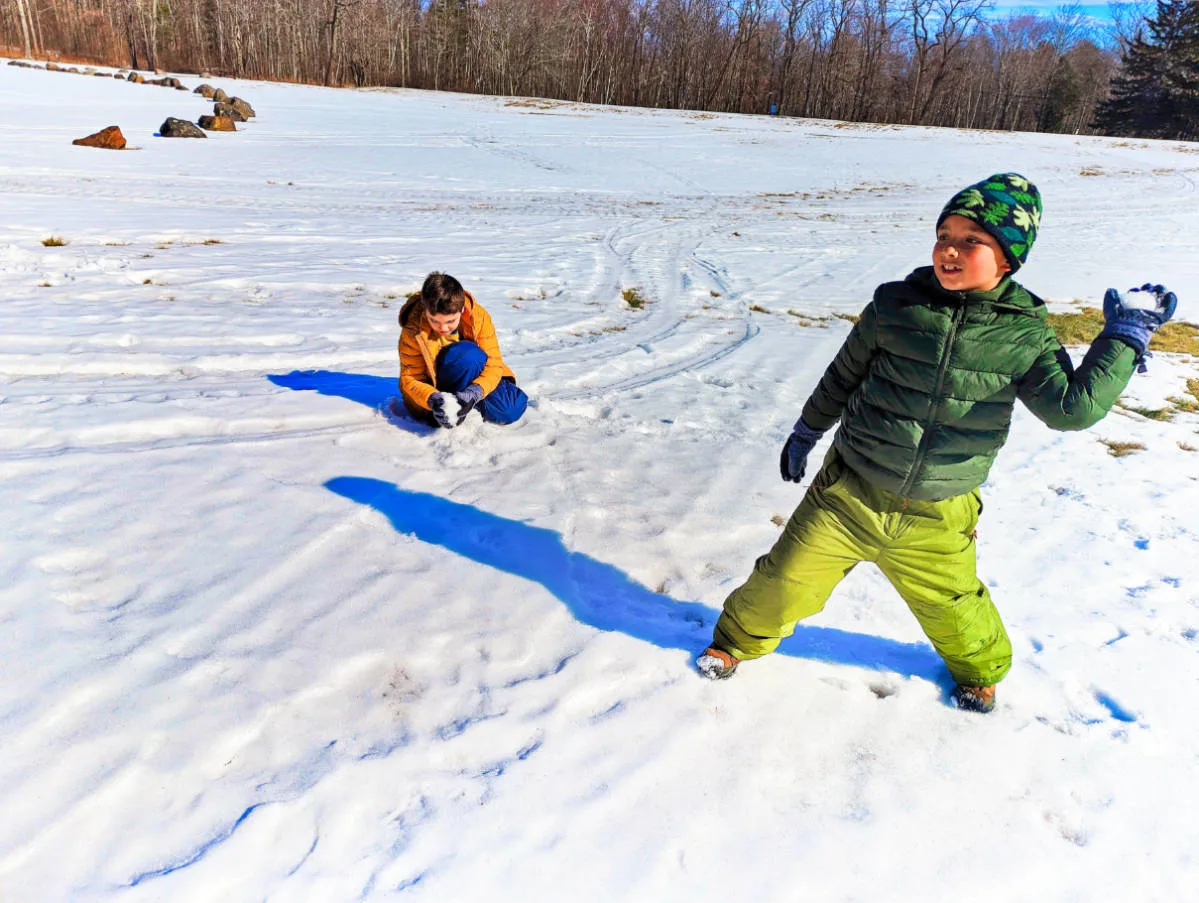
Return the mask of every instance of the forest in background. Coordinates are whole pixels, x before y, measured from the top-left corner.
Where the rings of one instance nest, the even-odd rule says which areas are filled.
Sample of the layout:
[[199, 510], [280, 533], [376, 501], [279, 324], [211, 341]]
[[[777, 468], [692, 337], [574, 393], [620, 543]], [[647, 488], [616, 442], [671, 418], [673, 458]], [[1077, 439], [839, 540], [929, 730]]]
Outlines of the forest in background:
[[0, 42], [34, 57], [75, 59], [116, 66], [336, 85], [409, 87], [611, 104], [969, 128], [1094, 133], [1094, 119], [1151, 3], [1118, 7], [1111, 27], [1101, 29], [1075, 5], [1061, 7], [1049, 15], [997, 15], [989, 0], [7, 0], [0, 8]]

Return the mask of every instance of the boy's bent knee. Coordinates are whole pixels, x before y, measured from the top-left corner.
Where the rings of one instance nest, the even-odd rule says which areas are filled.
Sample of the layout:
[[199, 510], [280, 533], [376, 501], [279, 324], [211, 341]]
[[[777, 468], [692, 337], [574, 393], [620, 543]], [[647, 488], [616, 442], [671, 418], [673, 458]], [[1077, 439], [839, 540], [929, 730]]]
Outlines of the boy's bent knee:
[[479, 411], [484, 420], [499, 425], [507, 425], [515, 422], [521, 418], [527, 409], [528, 395], [516, 385], [515, 381], [505, 377], [495, 389], [479, 403]]
[[487, 355], [477, 344], [468, 340], [462, 340], [447, 346], [439, 353], [436, 364], [438, 388], [444, 391], [456, 392], [462, 390], [481, 374], [487, 363]]

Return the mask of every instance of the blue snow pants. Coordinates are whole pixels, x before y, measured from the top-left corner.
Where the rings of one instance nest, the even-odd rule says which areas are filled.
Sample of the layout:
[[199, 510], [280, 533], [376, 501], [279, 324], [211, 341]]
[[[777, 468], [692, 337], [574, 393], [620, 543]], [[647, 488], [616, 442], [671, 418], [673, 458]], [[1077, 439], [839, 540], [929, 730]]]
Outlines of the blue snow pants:
[[[438, 390], [454, 393], [463, 390], [481, 374], [487, 362], [487, 354], [475, 343], [468, 340], [461, 340], [445, 347], [440, 353], [436, 361]], [[479, 402], [477, 409], [485, 421], [502, 425], [516, 422], [526, 411], [528, 398], [511, 377], [504, 377], [496, 388]]]

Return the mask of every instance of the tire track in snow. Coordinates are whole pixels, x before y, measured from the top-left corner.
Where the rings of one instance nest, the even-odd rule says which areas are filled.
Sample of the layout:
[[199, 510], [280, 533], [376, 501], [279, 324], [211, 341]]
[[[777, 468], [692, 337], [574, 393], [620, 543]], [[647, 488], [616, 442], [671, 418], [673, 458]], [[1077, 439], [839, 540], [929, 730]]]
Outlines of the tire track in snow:
[[376, 411], [371, 422], [363, 424], [346, 422], [324, 426], [261, 431], [230, 435], [214, 434], [181, 435], [149, 440], [100, 442], [90, 444], [68, 444], [38, 449], [0, 451], [0, 461], [11, 462], [48, 459], [74, 454], [136, 454], [182, 448], [209, 446], [231, 446], [261, 444], [328, 437], [340, 437], [368, 432], [379, 427], [374, 419], [384, 415]]

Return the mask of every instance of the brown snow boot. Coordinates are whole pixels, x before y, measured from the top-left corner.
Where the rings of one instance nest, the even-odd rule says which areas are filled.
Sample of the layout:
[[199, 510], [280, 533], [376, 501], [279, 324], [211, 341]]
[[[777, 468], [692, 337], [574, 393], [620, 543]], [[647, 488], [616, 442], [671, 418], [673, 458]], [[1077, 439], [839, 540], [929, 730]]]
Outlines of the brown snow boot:
[[696, 659], [696, 665], [701, 674], [710, 680], [719, 680], [726, 679], [732, 676], [741, 661], [729, 653], [714, 646], [710, 646]]
[[995, 707], [996, 686], [977, 687], [957, 685], [951, 695], [956, 706], [961, 710], [983, 713], [990, 713]]

